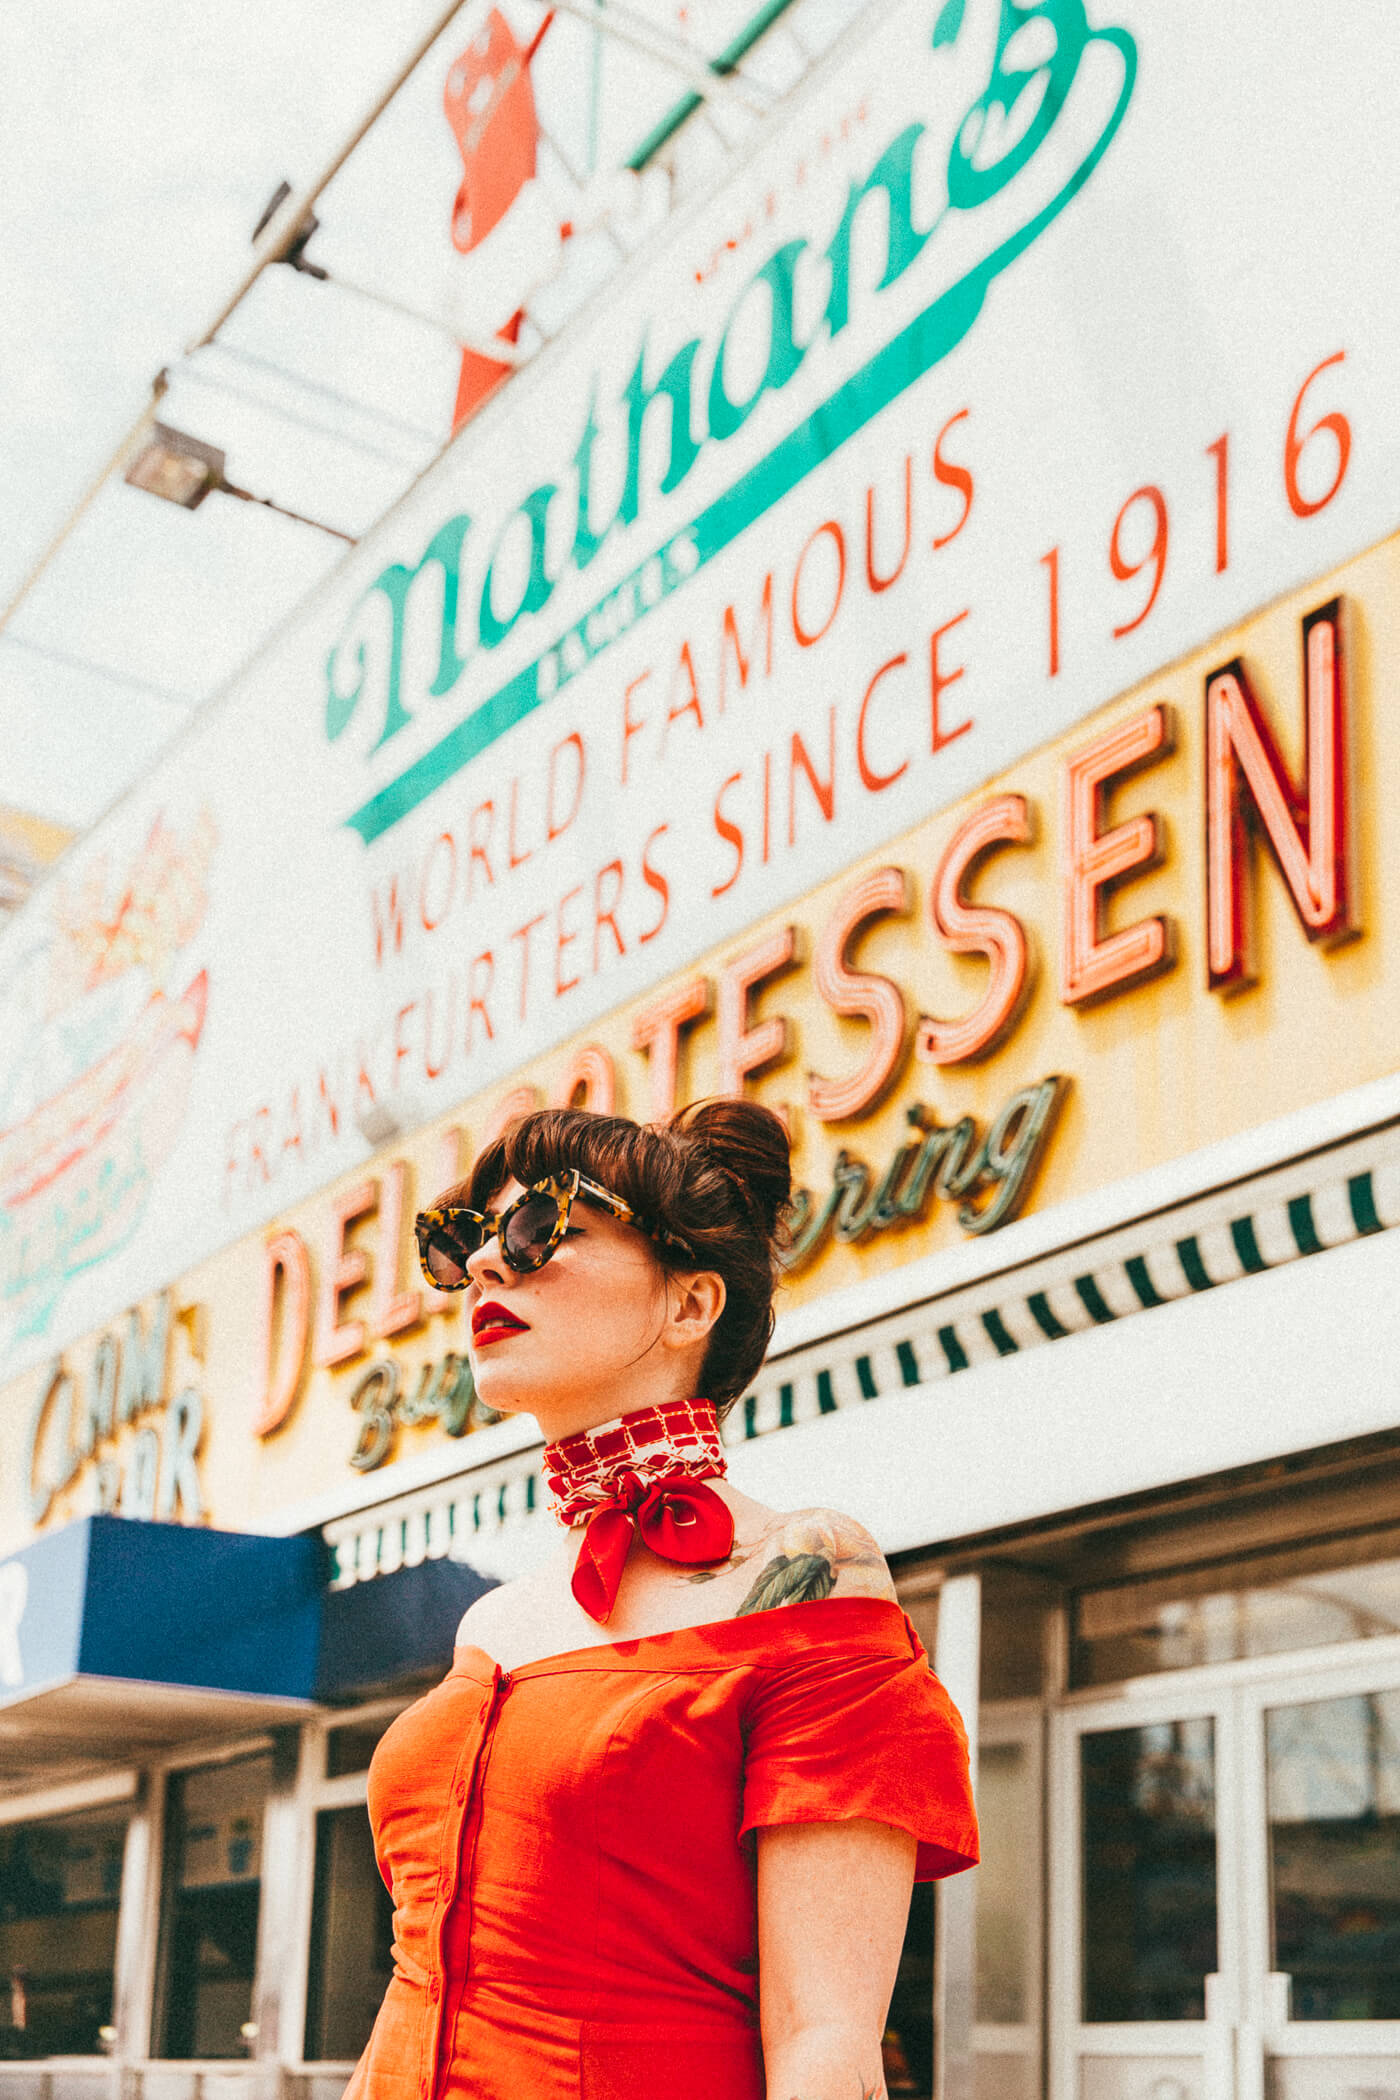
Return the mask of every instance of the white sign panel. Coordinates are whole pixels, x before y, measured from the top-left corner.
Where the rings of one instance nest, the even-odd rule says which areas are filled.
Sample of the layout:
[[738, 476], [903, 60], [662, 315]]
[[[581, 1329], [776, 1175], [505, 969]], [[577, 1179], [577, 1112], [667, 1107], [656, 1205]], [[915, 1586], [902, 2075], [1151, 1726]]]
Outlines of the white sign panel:
[[228, 698], [68, 861], [0, 943], [0, 1341], [7, 1370], [33, 1360], [355, 1163], [378, 1110], [407, 1127], [444, 1111], [954, 798], [1245, 613], [1379, 539], [1400, 521], [1394, 345], [1400, 304], [1387, 218], [1377, 207], [1400, 111], [1381, 0], [1330, 15], [1282, 0], [1267, 22], [1199, 0], [912, 0], [871, 14], [745, 165], [505, 391], [262, 655]]

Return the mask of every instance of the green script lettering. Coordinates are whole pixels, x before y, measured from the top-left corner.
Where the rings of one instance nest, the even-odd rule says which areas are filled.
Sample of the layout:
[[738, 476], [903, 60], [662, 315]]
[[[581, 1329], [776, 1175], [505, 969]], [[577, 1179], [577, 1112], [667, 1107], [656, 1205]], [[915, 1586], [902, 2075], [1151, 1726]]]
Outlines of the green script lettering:
[[[1002, 0], [998, 41], [988, 85], [952, 134], [948, 165], [949, 206], [968, 213], [1003, 188], [1054, 128], [1084, 54], [1092, 46], [1116, 55], [1120, 81], [1112, 108], [1050, 199], [953, 281], [707, 506], [646, 555], [563, 635], [443, 733], [437, 742], [346, 819], [368, 845], [571, 679], [792, 490], [816, 467], [960, 343], [976, 320], [992, 284], [1057, 218], [1095, 170], [1126, 114], [1136, 76], [1136, 46], [1125, 30], [1088, 28], [1082, 0], [1045, 0], [1030, 9]], [[572, 565], [586, 568], [616, 528], [633, 526], [645, 505], [641, 441], [647, 408], [663, 394], [670, 408], [669, 459], [657, 491], [668, 494], [687, 476], [704, 445], [724, 442], [744, 425], [764, 393], [784, 387], [821, 337], [800, 346], [793, 336], [793, 284], [804, 242], [792, 240], [775, 251], [741, 294], [716, 348], [706, 391], [709, 425], [703, 439], [694, 435], [692, 387], [700, 343], [693, 338], [675, 352], [652, 387], [645, 383], [645, 343], [618, 402], [627, 412], [627, 463], [618, 511], [606, 527], [594, 527], [591, 507], [593, 452], [599, 434], [596, 379], [572, 463], [578, 478]], [[831, 274], [822, 326], [835, 339], [851, 320], [853, 236], [858, 214], [876, 190], [886, 198], [884, 260], [876, 294], [902, 277], [928, 247], [942, 218], [922, 230], [913, 223], [915, 156], [928, 131], [915, 123], [886, 146], [863, 181], [852, 183], [824, 258]], [[370, 589], [383, 589], [394, 611], [385, 726], [374, 750], [409, 719], [399, 691], [403, 618], [409, 585], [432, 558], [444, 566], [443, 637], [433, 695], [443, 694], [465, 665], [455, 646], [456, 566], [448, 576], [443, 527], [413, 571], [392, 564]], [[763, 377], [747, 401], [733, 403], [725, 385], [724, 354], [730, 326], [756, 286], [767, 286], [770, 342]], [[541, 609], [555, 586], [543, 570], [543, 523], [525, 597], [507, 621], [480, 636], [491, 647], [525, 611]], [[338, 737], [354, 713], [364, 682], [364, 643], [359, 644], [355, 692], [327, 699], [327, 734]], [[979, 148], [994, 109], [1006, 120], [989, 135], [1013, 140], [1000, 159], [989, 160]], [[1011, 115], [1024, 105], [1033, 112], [1021, 130]], [[1035, 66], [1017, 66], [1018, 48], [1038, 57]], [[493, 621], [487, 573], [482, 617]], [[460, 524], [453, 556], [459, 553], [468, 520]], [[1027, 28], [1034, 32], [1031, 46], [1016, 41]], [[327, 660], [330, 676], [342, 645]]]

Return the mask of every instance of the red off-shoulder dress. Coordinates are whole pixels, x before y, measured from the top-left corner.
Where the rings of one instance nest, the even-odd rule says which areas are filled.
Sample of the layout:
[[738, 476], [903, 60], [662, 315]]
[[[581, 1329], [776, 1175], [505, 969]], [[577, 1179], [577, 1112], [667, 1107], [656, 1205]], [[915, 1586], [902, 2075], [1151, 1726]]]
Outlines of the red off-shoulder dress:
[[394, 1720], [369, 1767], [368, 1799], [380, 1869], [395, 1900], [394, 1975], [344, 2100], [763, 2100], [754, 1830], [759, 1825], [875, 1818], [917, 1836], [917, 1879], [938, 1879], [977, 1862], [977, 1836], [963, 1728], [908, 1619], [893, 1601], [834, 1597], [553, 1656], [504, 1672], [478, 1647], [458, 1647], [448, 1677]]

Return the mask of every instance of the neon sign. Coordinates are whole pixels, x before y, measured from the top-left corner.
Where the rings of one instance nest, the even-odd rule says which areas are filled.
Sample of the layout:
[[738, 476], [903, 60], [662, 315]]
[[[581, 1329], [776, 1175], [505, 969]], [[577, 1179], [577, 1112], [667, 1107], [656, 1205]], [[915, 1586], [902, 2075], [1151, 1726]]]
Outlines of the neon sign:
[[[851, 268], [855, 224], [867, 199], [883, 196], [886, 221], [884, 261], [874, 294], [884, 293], [917, 265], [934, 272], [956, 224], [996, 199], [1056, 130], [1072, 83], [1092, 46], [1115, 55], [1118, 91], [1095, 137], [1068, 147], [1069, 173], [1039, 209], [956, 276], [947, 276], [921, 310], [726, 488], [661, 540], [543, 650], [349, 815], [347, 822], [369, 845], [637, 626], [966, 338], [997, 278], [1045, 232], [1092, 175], [1125, 115], [1136, 76], [1136, 45], [1121, 27], [1090, 28], [1082, 0], [1000, 1], [995, 50], [986, 86], [950, 127], [910, 123], [885, 145], [863, 180], [851, 182], [838, 222], [818, 245], [804, 237], [781, 242], [743, 286], [715, 340], [691, 337], [660, 362], [643, 339], [625, 384], [612, 402], [595, 375], [582, 428], [569, 459], [482, 536], [487, 551], [473, 570], [466, 549], [478, 521], [463, 512], [437, 526], [414, 566], [392, 562], [367, 586], [326, 660], [325, 733], [336, 743], [358, 718], [372, 731], [371, 758], [414, 719], [404, 680], [409, 606], [419, 577], [436, 570], [441, 589], [436, 666], [423, 698], [448, 696], [477, 655], [499, 649], [520, 623], [541, 616], [566, 574], [586, 571], [614, 535], [640, 525], [651, 502], [679, 490], [709, 447], [729, 443], [769, 395], [782, 393], [809, 361], [843, 336], [861, 302]], [[767, 331], [761, 371], [741, 400], [732, 394], [730, 343], [756, 327]], [[625, 459], [612, 516], [599, 518], [593, 456], [601, 439]], [[670, 419], [664, 469], [653, 490], [643, 470], [643, 424], [659, 402]], [[916, 222], [915, 194], [930, 155], [945, 162], [945, 200], [926, 225]], [[499, 603], [497, 572], [523, 545], [525, 578], [513, 605]], [[934, 47], [957, 41], [962, 20], [945, 6], [933, 31]], [[795, 316], [815, 286], [821, 317], [801, 340]], [[367, 726], [371, 650], [382, 706]], [[381, 625], [362, 618], [374, 598], [388, 611], [387, 653]]]

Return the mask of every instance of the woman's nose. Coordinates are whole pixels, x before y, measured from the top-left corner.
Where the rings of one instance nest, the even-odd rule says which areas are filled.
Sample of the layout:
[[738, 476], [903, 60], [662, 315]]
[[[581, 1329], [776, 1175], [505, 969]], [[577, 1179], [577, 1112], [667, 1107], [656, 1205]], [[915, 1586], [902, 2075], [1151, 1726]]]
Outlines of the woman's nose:
[[501, 1284], [507, 1279], [508, 1267], [501, 1254], [498, 1235], [494, 1234], [468, 1257], [465, 1264], [467, 1274], [475, 1286], [484, 1293], [490, 1284]]

